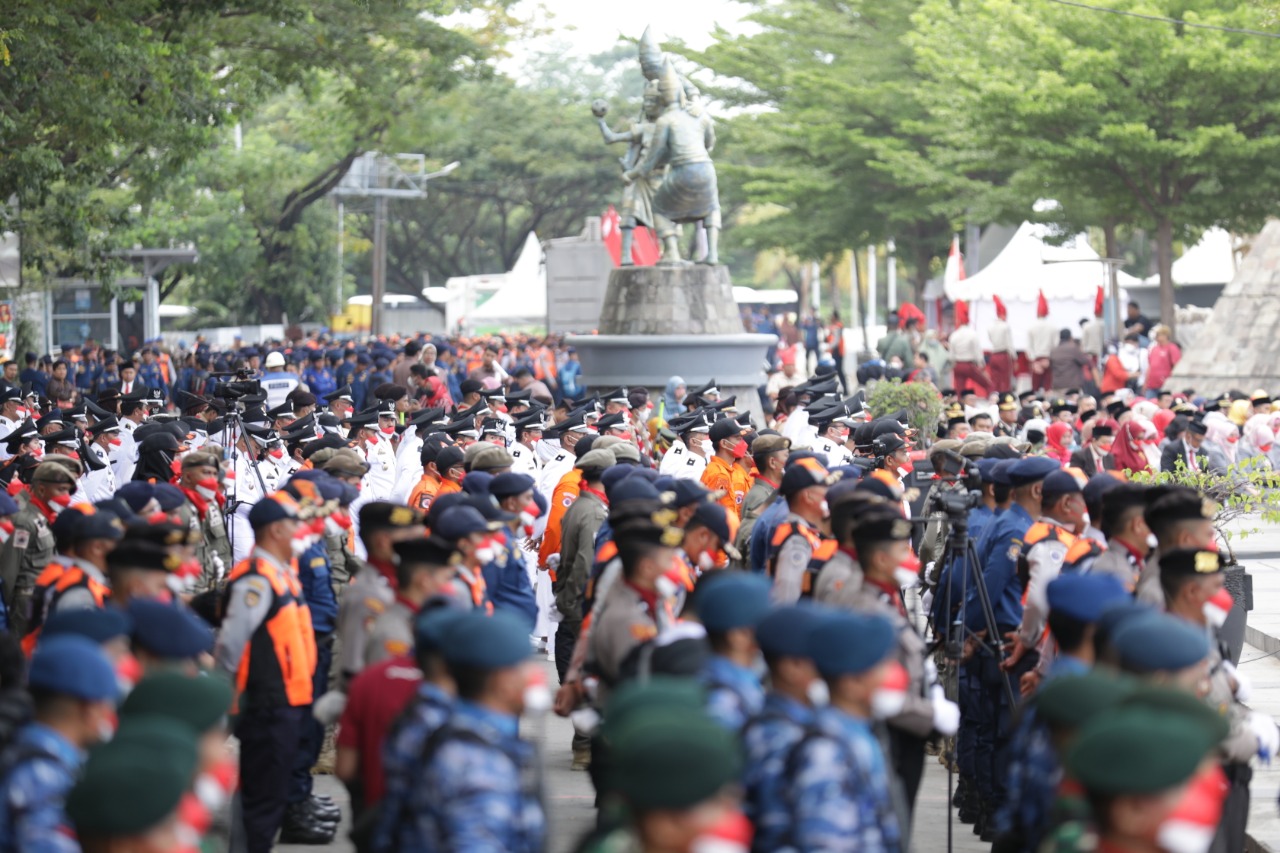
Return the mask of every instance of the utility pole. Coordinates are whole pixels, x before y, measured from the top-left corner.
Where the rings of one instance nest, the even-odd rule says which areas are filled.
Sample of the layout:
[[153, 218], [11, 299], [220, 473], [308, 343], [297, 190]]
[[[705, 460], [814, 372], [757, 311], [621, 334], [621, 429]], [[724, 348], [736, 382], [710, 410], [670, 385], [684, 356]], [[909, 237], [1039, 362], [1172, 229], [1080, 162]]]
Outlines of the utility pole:
[[374, 201], [373, 246], [371, 302], [371, 334], [375, 336], [380, 335], [383, 327], [383, 300], [385, 295], [387, 202], [386, 196], [377, 196]]

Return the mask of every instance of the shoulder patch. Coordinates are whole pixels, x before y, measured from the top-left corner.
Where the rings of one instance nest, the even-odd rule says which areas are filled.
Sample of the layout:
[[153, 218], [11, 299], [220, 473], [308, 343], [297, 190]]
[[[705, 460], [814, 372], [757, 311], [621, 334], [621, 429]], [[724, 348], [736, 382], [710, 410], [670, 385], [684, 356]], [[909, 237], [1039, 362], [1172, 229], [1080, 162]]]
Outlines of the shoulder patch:
[[322, 557], [314, 557], [310, 562], [310, 567], [314, 569], [315, 568], [319, 568], [324, 566], [326, 562], [326, 558]]
[[257, 606], [261, 600], [262, 597], [260, 592], [255, 589], [248, 589], [244, 595], [244, 602], [246, 606], [252, 608]]
[[28, 531], [24, 529], [20, 529], [15, 531], [13, 539], [15, 549], [24, 549], [28, 547], [30, 539], [30, 535]]
[[409, 644], [403, 641], [397, 640], [388, 640], [383, 644], [386, 651], [393, 656], [398, 657], [406, 655], [410, 650]]
[[657, 635], [657, 631], [656, 627], [650, 624], [640, 623], [635, 623], [630, 626], [630, 632], [633, 638], [642, 642], [651, 639]]
[[694, 466], [697, 464], [695, 459], [691, 457], [686, 463], [687, 466]]
[[1007, 553], [1007, 557], [1011, 560], [1016, 560], [1021, 551], [1021, 545], [1016, 540], [1011, 545]]
[[565, 495], [562, 500], [562, 505], [567, 508], [573, 504], [574, 500], [573, 495]]
[[365, 607], [371, 612], [377, 614], [382, 612], [385, 610], [385, 606], [381, 600], [375, 597], [366, 597], [364, 600]]

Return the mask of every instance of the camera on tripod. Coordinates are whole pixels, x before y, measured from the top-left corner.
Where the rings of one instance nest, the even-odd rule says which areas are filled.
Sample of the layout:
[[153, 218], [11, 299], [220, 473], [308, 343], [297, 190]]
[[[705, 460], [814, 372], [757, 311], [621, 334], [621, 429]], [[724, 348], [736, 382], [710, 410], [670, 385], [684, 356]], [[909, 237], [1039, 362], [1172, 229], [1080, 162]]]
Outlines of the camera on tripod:
[[926, 511], [944, 513], [950, 517], [965, 516], [981, 503], [981, 477], [975, 465], [963, 455], [950, 450], [942, 450], [930, 457], [943, 486], [932, 493]]
[[249, 368], [241, 368], [233, 372], [215, 373], [211, 374], [211, 378], [235, 377], [234, 381], [222, 382], [216, 384], [212, 392], [213, 396], [229, 400], [234, 400], [246, 396], [254, 395], [261, 392], [261, 384], [255, 377], [255, 371]]

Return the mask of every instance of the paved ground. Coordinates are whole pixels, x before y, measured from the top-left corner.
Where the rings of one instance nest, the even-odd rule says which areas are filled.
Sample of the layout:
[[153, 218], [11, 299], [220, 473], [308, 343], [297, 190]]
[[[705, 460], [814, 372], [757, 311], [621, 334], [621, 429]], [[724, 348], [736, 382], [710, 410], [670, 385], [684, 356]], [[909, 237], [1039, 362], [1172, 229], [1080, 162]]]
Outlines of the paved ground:
[[[569, 853], [583, 834], [591, 828], [595, 821], [594, 796], [587, 773], [570, 771], [570, 742], [572, 730], [567, 720], [551, 715], [542, 723], [527, 719], [524, 724], [525, 734], [539, 745], [545, 760], [551, 840], [547, 853]], [[917, 835], [912, 848], [919, 853], [947, 850], [947, 774], [935, 758], [928, 758], [925, 780], [920, 793], [915, 828]], [[957, 853], [976, 853], [989, 850], [989, 845], [981, 845], [968, 827], [954, 823], [953, 850]], [[346, 789], [332, 777], [317, 777], [317, 790], [342, 803], [344, 813], [349, 813]], [[335, 843], [324, 849], [336, 853], [350, 853], [354, 849], [346, 839], [347, 826], [345, 822]], [[281, 844], [277, 849], [289, 853], [304, 853], [322, 848]], [[550, 683], [555, 684], [554, 665], [547, 664]]]

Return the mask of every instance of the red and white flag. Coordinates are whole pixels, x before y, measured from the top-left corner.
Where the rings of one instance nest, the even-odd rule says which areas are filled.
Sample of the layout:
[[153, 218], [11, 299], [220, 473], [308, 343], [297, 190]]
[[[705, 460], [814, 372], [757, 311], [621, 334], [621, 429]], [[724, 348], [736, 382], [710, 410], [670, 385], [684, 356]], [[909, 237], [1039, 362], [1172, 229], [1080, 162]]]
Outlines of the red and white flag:
[[954, 285], [966, 279], [966, 277], [958, 235], [954, 235], [951, 245], [944, 270], [944, 288], [949, 289]]

